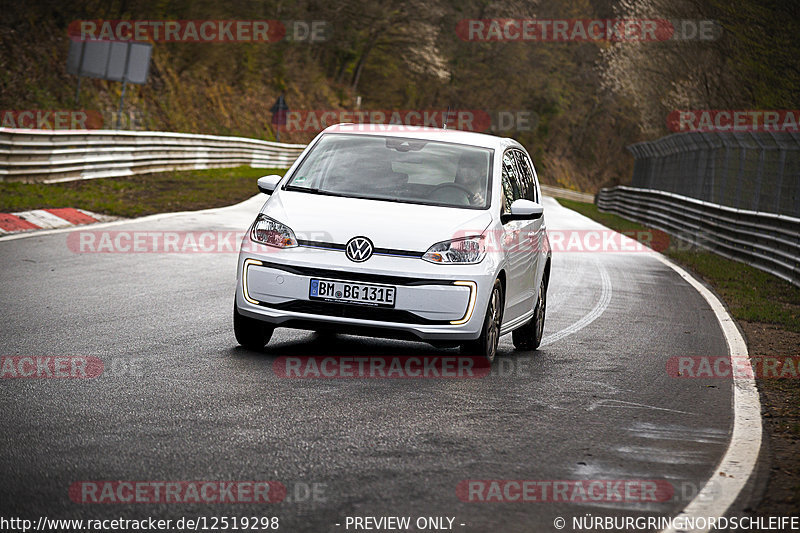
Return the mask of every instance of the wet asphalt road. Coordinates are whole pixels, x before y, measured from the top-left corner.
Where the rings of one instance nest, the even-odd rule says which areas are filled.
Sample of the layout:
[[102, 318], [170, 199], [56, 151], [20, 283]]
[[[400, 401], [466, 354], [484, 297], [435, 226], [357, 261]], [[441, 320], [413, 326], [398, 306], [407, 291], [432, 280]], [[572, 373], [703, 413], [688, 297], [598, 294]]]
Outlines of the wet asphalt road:
[[[419, 517], [451, 517], [454, 531], [555, 531], [553, 519], [564, 516], [571, 532], [571, 517], [591, 515], [665, 516], [677, 513], [709, 477], [727, 445], [732, 418], [730, 380], [675, 379], [666, 374], [666, 360], [676, 355], [727, 355], [725, 340], [705, 300], [674, 272], [647, 253], [554, 253], [544, 346], [536, 352], [515, 352], [509, 334], [501, 339], [500, 354], [491, 373], [482, 379], [284, 379], [272, 367], [279, 356], [328, 355], [456, 355], [455, 350], [438, 350], [420, 343], [341, 336], [330, 338], [303, 331], [278, 329], [265, 353], [254, 353], [236, 346], [231, 321], [237, 254], [80, 254], [71, 249], [65, 232], [0, 242], [0, 356], [92, 356], [104, 361], [105, 373], [94, 379], [0, 379], [0, 504], [2, 516], [75, 518], [279, 517], [282, 531], [346, 531], [346, 517], [397, 516]], [[117, 481], [273, 480], [287, 486], [288, 498], [274, 504], [80, 504], [70, 500], [69, 486], [83, 480]], [[652, 480], [673, 486], [673, 493], [660, 502], [463, 502], [455, 490], [463, 480], [520, 480]], [[264, 198], [224, 209], [130, 221], [109, 230], [245, 230]], [[546, 215], [550, 229], [591, 229], [599, 226], [547, 198]]]

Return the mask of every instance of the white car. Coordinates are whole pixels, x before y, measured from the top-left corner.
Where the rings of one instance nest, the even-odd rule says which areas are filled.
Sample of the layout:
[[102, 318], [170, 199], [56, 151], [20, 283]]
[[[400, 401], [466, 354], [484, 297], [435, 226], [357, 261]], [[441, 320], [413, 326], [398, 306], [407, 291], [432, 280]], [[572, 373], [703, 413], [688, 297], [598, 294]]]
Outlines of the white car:
[[468, 132], [419, 127], [340, 124], [325, 129], [308, 146], [284, 176], [265, 176], [258, 180], [259, 190], [270, 195], [243, 240], [238, 265], [234, 326], [237, 341], [247, 349], [262, 350], [277, 326], [385, 337], [405, 337], [445, 346], [460, 345], [463, 353], [495, 358], [499, 337], [512, 331], [515, 348], [531, 350], [539, 347], [543, 331], [551, 257], [538, 181], [531, 159], [523, 147], [515, 140]]

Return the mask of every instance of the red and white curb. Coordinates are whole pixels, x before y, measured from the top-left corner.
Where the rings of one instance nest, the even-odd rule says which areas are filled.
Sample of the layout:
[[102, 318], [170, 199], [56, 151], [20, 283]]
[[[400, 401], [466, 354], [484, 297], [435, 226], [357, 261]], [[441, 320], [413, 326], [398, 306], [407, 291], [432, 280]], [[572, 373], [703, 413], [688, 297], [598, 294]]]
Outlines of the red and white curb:
[[0, 235], [4, 235], [43, 229], [54, 229], [116, 220], [117, 217], [102, 215], [83, 210], [72, 208], [52, 208], [12, 213], [0, 213]]

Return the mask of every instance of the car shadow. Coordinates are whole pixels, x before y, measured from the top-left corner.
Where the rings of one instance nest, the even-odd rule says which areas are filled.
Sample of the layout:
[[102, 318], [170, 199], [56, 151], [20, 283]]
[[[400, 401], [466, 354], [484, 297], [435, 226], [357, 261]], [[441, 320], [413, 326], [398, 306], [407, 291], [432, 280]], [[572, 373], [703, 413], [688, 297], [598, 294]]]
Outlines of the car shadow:
[[234, 346], [227, 351], [231, 355], [242, 357], [275, 358], [282, 356], [396, 356], [429, 356], [459, 355], [458, 347], [448, 348], [436, 347], [427, 343], [416, 341], [388, 339], [331, 333], [309, 332], [297, 331], [295, 338], [276, 341], [272, 340], [262, 351], [253, 351], [240, 346]]
[[[232, 357], [239, 360], [272, 367], [283, 365], [287, 358], [307, 364], [311, 358], [318, 362], [325, 358], [357, 358], [371, 360], [383, 359], [388, 366], [393, 358], [405, 363], [410, 358], [420, 358], [424, 363], [436, 360], [439, 365], [442, 359], [452, 360], [463, 357], [457, 347], [449, 348], [436, 347], [423, 342], [338, 334], [331, 332], [308, 332], [300, 330], [293, 330], [290, 338], [282, 337], [271, 341], [262, 351], [254, 351], [238, 346], [233, 346], [224, 352], [224, 356]], [[472, 357], [472, 367], [481, 371], [505, 374], [509, 373], [538, 372], [548, 358], [546, 351], [519, 351], [514, 349], [510, 342], [501, 342], [497, 356], [491, 366], [482, 357]]]

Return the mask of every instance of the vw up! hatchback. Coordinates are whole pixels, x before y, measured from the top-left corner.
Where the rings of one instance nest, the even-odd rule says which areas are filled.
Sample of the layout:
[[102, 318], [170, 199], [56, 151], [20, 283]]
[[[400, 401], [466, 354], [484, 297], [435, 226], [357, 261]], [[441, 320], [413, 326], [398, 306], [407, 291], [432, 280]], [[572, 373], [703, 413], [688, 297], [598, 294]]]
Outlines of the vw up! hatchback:
[[244, 238], [239, 258], [234, 313], [235, 336], [243, 347], [262, 350], [277, 327], [319, 330], [331, 328], [338, 332], [376, 336], [409, 337], [439, 345], [460, 344], [463, 352], [494, 359], [500, 336], [511, 332], [517, 349], [537, 349], [542, 339], [551, 259], [538, 180], [528, 152], [515, 140], [470, 132], [417, 127], [340, 124], [325, 129], [308, 146], [284, 176], [266, 176], [258, 179], [259, 190], [270, 195]]

